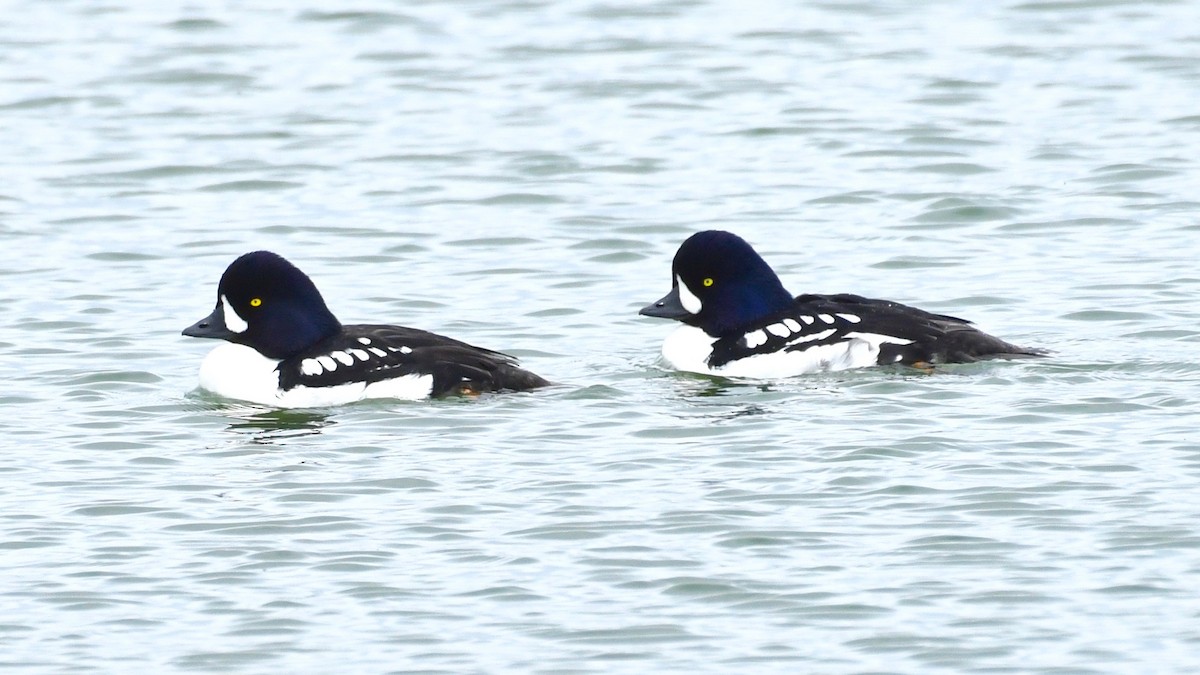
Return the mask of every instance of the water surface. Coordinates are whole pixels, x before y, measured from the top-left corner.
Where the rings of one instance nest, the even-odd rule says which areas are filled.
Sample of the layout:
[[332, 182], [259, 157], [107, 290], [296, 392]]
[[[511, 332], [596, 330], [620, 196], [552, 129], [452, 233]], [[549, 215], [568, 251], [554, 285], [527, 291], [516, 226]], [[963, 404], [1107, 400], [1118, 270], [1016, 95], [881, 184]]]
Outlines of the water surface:
[[[1198, 340], [1200, 8], [1192, 2], [821, 3], [475, 1], [156, 5], [150, 3], [11, 2], [0, 26], [0, 278], [0, 362], [5, 368], [0, 474], [0, 661], [7, 672], [1191, 672], [1200, 666], [1200, 480]], [[635, 315], [669, 288], [669, 259], [686, 235], [717, 226], [754, 242], [793, 292], [858, 292], [967, 317], [1010, 341], [1056, 350], [1046, 361], [841, 373], [770, 383], [729, 382], [668, 373], [656, 357], [669, 325]], [[561, 386], [529, 394], [283, 412], [232, 403], [192, 391], [207, 344], [178, 334], [211, 309], [220, 272], [240, 252], [275, 249], [311, 274], [342, 321], [411, 324], [513, 354]]]

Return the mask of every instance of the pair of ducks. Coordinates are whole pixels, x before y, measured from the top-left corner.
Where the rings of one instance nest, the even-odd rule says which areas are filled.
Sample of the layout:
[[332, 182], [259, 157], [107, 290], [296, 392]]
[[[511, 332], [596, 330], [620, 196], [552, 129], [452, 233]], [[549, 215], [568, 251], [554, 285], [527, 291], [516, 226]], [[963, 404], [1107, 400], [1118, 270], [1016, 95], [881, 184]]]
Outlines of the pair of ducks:
[[[282, 257], [264, 250], [245, 254], [230, 264], [220, 281], [212, 314], [184, 330], [183, 335], [226, 340], [205, 358], [200, 369], [200, 387], [225, 397], [280, 407], [320, 407], [370, 398], [414, 399], [505, 390], [527, 390], [550, 384], [547, 380], [518, 366], [514, 357], [418, 329], [389, 325], [343, 325], [334, 317], [310, 278]], [[898, 303], [848, 294], [791, 296], [767, 263], [744, 239], [726, 231], [703, 231], [685, 240], [673, 259], [671, 292], [639, 312], [643, 315], [677, 320], [683, 323], [663, 344], [663, 357], [674, 369], [727, 377], [778, 378], [814, 372], [896, 364], [928, 369], [934, 364], [1044, 355], [1042, 350], [1015, 346], [977, 329], [961, 318], [931, 313]]]

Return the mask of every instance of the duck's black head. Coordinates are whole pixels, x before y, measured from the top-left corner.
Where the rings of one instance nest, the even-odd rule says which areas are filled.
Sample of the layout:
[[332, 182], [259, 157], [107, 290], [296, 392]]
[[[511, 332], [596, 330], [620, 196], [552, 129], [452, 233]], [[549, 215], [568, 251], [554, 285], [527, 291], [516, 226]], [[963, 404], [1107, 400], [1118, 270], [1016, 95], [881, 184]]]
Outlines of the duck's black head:
[[222, 339], [254, 348], [268, 358], [285, 359], [338, 332], [342, 326], [327, 307], [321, 295], [309, 277], [281, 256], [267, 251], [257, 251], [242, 255], [229, 265], [219, 283], [216, 307], [210, 315], [184, 330], [182, 335]]
[[672, 268], [672, 290], [660, 300], [642, 309], [640, 315], [674, 319], [702, 329], [711, 336], [717, 337], [735, 332], [761, 319], [792, 306], [793, 299], [772, 269], [745, 240], [732, 233], [714, 230], [696, 233], [683, 242], [674, 258]]

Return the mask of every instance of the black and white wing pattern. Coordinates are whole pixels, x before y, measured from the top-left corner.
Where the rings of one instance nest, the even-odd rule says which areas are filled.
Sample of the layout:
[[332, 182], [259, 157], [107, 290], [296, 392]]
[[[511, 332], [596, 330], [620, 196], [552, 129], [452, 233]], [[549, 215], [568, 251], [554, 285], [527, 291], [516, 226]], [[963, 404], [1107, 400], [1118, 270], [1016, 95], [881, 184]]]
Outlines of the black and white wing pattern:
[[330, 387], [359, 382], [369, 384], [407, 376], [428, 376], [432, 378], [430, 396], [464, 393], [529, 389], [549, 384], [546, 380], [519, 367], [514, 357], [423, 330], [390, 325], [349, 325], [337, 334], [279, 364], [280, 388], [285, 391], [297, 386], [314, 387]]
[[932, 313], [896, 302], [867, 298], [852, 294], [817, 295], [805, 294], [797, 297], [793, 306], [758, 323], [738, 335], [723, 337], [714, 343], [709, 365], [716, 368], [739, 359], [775, 352], [802, 352], [815, 347], [862, 341], [878, 352], [876, 365], [900, 364], [904, 365], [971, 362], [986, 358], [1041, 355], [1045, 352], [1015, 346], [979, 330], [962, 318]]

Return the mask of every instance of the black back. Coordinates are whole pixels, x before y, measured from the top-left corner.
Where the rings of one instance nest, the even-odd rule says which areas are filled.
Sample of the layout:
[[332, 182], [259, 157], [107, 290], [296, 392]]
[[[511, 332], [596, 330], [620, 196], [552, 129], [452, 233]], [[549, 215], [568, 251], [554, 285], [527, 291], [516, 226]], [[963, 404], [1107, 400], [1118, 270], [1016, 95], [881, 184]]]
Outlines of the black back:
[[[792, 307], [764, 318], [734, 335], [727, 335], [716, 341], [709, 364], [718, 367], [736, 359], [782, 350], [795, 351], [846, 340], [856, 333], [887, 336], [910, 342], [906, 344], [882, 343], [877, 361], [878, 365], [909, 364], [963, 363], [998, 357], [1042, 356], [1045, 351], [1015, 346], [977, 329], [968, 321], [957, 317], [933, 313], [896, 302], [867, 298], [852, 294], [804, 294], [796, 297]], [[767, 329], [770, 325], [782, 323], [787, 319], [801, 330], [781, 336]], [[752, 347], [745, 336], [760, 330], [765, 341]], [[802, 338], [824, 334], [819, 339], [807, 340]]]
[[[431, 375], [433, 379], [430, 396], [510, 390], [525, 390], [548, 385], [548, 381], [533, 373], [519, 368], [514, 357], [418, 329], [385, 325], [348, 325], [340, 332], [282, 361], [278, 366], [281, 388], [287, 390], [299, 385], [311, 387], [326, 387], [360, 381], [371, 383], [407, 375]], [[335, 369], [317, 368], [310, 363], [306, 374], [305, 361], [320, 357], [334, 359]], [[332, 356], [340, 351], [340, 359]]]

